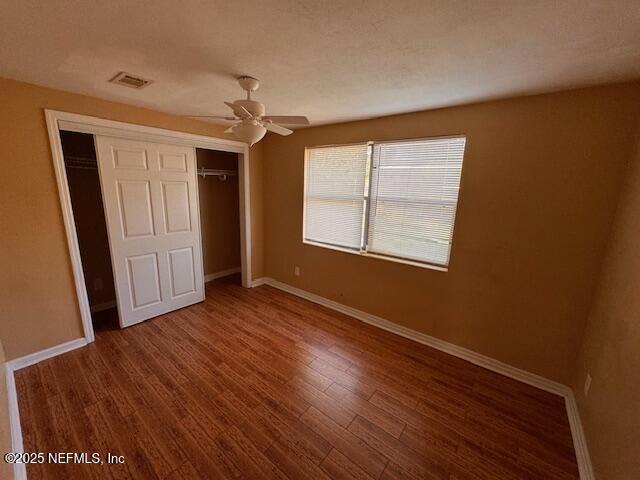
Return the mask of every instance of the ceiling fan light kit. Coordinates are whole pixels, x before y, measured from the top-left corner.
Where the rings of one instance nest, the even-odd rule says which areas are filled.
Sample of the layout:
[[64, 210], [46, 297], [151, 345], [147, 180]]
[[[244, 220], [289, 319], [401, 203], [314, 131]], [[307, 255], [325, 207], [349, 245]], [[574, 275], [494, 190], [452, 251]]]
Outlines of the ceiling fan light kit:
[[265, 136], [267, 130], [264, 126], [260, 125], [256, 122], [254, 123], [243, 121], [242, 122], [234, 125], [225, 131], [225, 133], [230, 132], [234, 134], [238, 139], [251, 145], [255, 144]]
[[224, 133], [233, 133], [238, 139], [251, 145], [255, 144], [263, 138], [267, 131], [282, 135], [290, 135], [293, 131], [278, 124], [279, 123], [290, 125], [309, 125], [308, 119], [303, 116], [266, 116], [265, 104], [251, 99], [251, 93], [257, 90], [260, 84], [258, 79], [248, 76], [242, 76], [237, 79], [240, 87], [247, 92], [247, 98], [230, 102], [224, 102], [234, 113], [235, 117], [213, 116], [198, 116], [202, 117], [229, 120], [237, 120], [238, 122], [227, 129]]

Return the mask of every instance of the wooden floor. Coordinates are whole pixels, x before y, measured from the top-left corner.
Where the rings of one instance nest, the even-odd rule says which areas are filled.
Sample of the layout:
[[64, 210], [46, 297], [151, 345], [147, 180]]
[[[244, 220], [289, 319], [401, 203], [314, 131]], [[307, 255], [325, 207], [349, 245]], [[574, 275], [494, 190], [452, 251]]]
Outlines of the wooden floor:
[[74, 479], [89, 478], [191, 479], [241, 478], [342, 479], [577, 479], [578, 473], [563, 399], [266, 286], [245, 290], [229, 279], [207, 284], [207, 301], [124, 330], [103, 328], [92, 345], [21, 370], [16, 377], [26, 452], [108, 452], [126, 457], [123, 465], [28, 465], [29, 480], [44, 478]]

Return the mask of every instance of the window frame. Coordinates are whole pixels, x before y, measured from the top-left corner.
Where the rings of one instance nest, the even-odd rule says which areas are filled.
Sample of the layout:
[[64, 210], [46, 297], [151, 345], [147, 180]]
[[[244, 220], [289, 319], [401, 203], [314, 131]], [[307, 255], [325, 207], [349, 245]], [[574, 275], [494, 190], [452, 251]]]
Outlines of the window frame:
[[[341, 252], [408, 265], [444, 272], [448, 272], [454, 240], [453, 242], [458, 205], [462, 188], [462, 171], [464, 167], [464, 157], [467, 145], [467, 137], [464, 133], [440, 136], [385, 140], [371, 140], [360, 142], [353, 142], [342, 144], [330, 144], [309, 146], [305, 147], [303, 168], [304, 172], [303, 199], [302, 238], [303, 244], [319, 247]], [[373, 149], [375, 144], [387, 144], [448, 139], [464, 138], [465, 142], [459, 187], [453, 214], [451, 241], [448, 258], [446, 265], [410, 259], [404, 257], [372, 252], [367, 250], [370, 217], [371, 197], [373, 173]], [[367, 144], [367, 163], [368, 175], [365, 179], [365, 187], [361, 243], [360, 249], [352, 249], [336, 245], [306, 239], [306, 216], [308, 173], [309, 150], [331, 147], [343, 147]]]

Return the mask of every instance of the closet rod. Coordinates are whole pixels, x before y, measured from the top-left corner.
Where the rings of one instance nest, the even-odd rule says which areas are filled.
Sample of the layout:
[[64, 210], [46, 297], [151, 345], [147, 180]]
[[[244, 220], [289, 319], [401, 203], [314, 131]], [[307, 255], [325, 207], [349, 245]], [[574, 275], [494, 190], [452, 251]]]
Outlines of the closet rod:
[[97, 161], [95, 158], [74, 156], [65, 156], [65, 167], [74, 169], [97, 170]]
[[210, 169], [204, 168], [200, 168], [197, 173], [204, 178], [208, 176], [217, 176], [220, 180], [224, 181], [230, 176], [235, 176], [238, 174], [232, 170]]

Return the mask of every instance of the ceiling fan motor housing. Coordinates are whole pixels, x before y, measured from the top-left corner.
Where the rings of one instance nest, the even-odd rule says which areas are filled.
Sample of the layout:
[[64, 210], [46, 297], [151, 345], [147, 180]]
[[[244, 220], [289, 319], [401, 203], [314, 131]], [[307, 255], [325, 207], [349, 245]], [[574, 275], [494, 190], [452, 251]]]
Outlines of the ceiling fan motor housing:
[[264, 116], [266, 112], [265, 105], [257, 101], [251, 100], [235, 100], [233, 103], [236, 105], [244, 107], [248, 112], [252, 114], [252, 116], [257, 117]]

